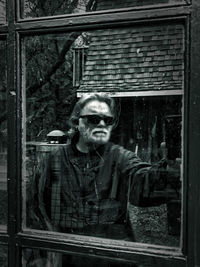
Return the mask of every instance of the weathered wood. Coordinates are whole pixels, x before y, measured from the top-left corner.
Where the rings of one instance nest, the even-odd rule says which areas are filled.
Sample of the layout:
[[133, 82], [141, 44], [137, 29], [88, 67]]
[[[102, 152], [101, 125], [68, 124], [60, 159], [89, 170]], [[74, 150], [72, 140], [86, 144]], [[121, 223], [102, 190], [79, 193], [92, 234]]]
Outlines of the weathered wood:
[[171, 8], [167, 8], [152, 10], [129, 11], [125, 13], [124, 11], [118, 12], [114, 11], [109, 13], [110, 14], [105, 14], [101, 12], [97, 12], [91, 15], [87, 13], [83, 14], [78, 14], [74, 16], [72, 15], [66, 15], [54, 17], [50, 17], [19, 20], [19, 23], [15, 23], [16, 30], [29, 33], [34, 30], [45, 32], [45, 30], [54, 31], [65, 27], [65, 30], [70, 29], [68, 30], [75, 29], [84, 29], [101, 27], [109, 27], [113, 22], [116, 26], [116, 23], [130, 25], [130, 21], [138, 22], [147, 20], [146, 21], [150, 22], [151, 20], [155, 21], [156, 20], [173, 18], [182, 16], [190, 14], [190, 8], [186, 6], [181, 7]]
[[[186, 266], [186, 261], [181, 252], [180, 249], [171, 248], [152, 245], [147, 244], [135, 243], [119, 240], [102, 239], [93, 237], [70, 235], [63, 234], [57, 233], [55, 236], [55, 233], [45, 233], [41, 231], [26, 231], [27, 234], [20, 234], [17, 241], [19, 245], [26, 247], [38, 248], [65, 253], [79, 255], [96, 256], [105, 259], [113, 259], [117, 261], [128, 262], [143, 264], [149, 264], [144, 266], [155, 267], [160, 267], [161, 266], [166, 267], [170, 266], [177, 267], [182, 267]], [[36, 232], [38, 232], [38, 236], [36, 236]]]
[[187, 175], [188, 179], [188, 237], [187, 241], [188, 249], [188, 266], [200, 266], [200, 178], [199, 158], [200, 144], [200, 124], [199, 120], [200, 116], [200, 92], [199, 88], [200, 78], [199, 74], [200, 72], [200, 49], [199, 51], [200, 43], [200, 2], [197, 0], [193, 0], [192, 10], [191, 25], [191, 43], [190, 41], [191, 49], [191, 60], [190, 79], [188, 120], [189, 118], [188, 129], [188, 145], [187, 143], [188, 151], [188, 171]]
[[[106, 91], [105, 93], [113, 97], [137, 97], [142, 96], [140, 97], [157, 96], [161, 96], [183, 95], [184, 93], [184, 91], [182, 90], [165, 90], [159, 91], [155, 90], [155, 91], [148, 90], [146, 91], [134, 91], [126, 92], [128, 91], [120, 92], [108, 92]], [[77, 97], [80, 97], [86, 94], [90, 93], [92, 92], [79, 92], [78, 90], [77, 95]], [[101, 91], [100, 94], [102, 93]]]

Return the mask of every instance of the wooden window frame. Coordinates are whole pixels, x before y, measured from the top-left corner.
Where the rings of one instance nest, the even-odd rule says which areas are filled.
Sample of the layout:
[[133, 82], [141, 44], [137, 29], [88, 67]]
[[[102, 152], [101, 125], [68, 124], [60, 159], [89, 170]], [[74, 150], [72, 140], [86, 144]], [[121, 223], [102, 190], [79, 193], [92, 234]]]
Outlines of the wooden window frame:
[[[59, 252], [76, 253], [79, 255], [92, 255], [97, 257], [110, 258], [122, 261], [146, 263], [148, 262], [154, 266], [165, 266], [182, 267], [186, 266], [191, 267], [200, 265], [200, 237], [199, 233], [200, 215], [198, 211], [200, 206], [199, 191], [200, 193], [200, 170], [198, 161], [200, 148], [200, 143], [199, 139], [200, 131], [199, 125], [200, 103], [200, 93], [198, 88], [200, 81], [200, 66], [199, 62], [200, 56], [200, 4], [198, 0], [193, 0], [192, 4], [178, 5], [170, 6], [162, 8], [158, 5], [150, 8], [146, 7], [136, 9], [132, 8], [120, 10], [107, 10], [100, 12], [94, 12], [81, 15], [66, 15], [50, 17], [27, 19], [20, 19], [19, 8], [19, 2], [14, 0], [7, 0], [7, 22], [0, 26], [0, 34], [6, 37], [8, 43], [7, 56], [8, 116], [8, 218], [8, 230], [6, 232], [0, 228], [0, 243], [8, 246], [9, 251], [8, 254], [9, 266], [14, 267], [20, 266], [22, 248], [37, 248], [54, 250]], [[23, 36], [40, 33], [59, 32], [77, 30], [85, 30], [126, 25], [149, 22], [160, 22], [168, 20], [180, 20], [184, 21], [187, 34], [186, 41], [186, 45], [187, 49], [185, 59], [186, 65], [184, 86], [185, 90], [184, 95], [185, 108], [184, 117], [184, 130], [185, 134], [184, 141], [184, 192], [183, 205], [184, 209], [182, 230], [183, 234], [183, 239], [181, 248], [171, 248], [139, 243], [132, 243], [130, 247], [122, 241], [107, 240], [93, 237], [67, 235], [63, 238], [63, 234], [46, 232], [33, 230], [22, 230], [21, 225], [21, 208], [22, 204], [21, 185], [21, 157], [22, 151], [21, 137], [22, 133], [21, 122], [22, 115], [21, 104], [21, 76], [22, 66], [20, 52], [21, 54], [21, 43], [20, 41]]]

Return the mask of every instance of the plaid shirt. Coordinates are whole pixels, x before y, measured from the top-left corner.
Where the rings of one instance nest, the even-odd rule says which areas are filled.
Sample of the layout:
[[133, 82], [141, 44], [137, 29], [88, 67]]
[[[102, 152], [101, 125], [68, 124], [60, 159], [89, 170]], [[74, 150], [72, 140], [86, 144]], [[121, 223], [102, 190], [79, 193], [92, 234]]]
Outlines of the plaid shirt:
[[[126, 221], [128, 202], [132, 201], [134, 205], [139, 205], [140, 198], [148, 195], [150, 187], [148, 183], [152, 183], [152, 177], [156, 177], [155, 172], [159, 167], [153, 168], [147, 163], [141, 161], [133, 152], [129, 151], [118, 145], [109, 143], [88, 154], [82, 153], [78, 151], [73, 143], [72, 144], [64, 145], [51, 153], [43, 169], [45, 171], [39, 173], [36, 183], [38, 192], [36, 212], [42, 227], [51, 230], [65, 231], [81, 229], [99, 225], [109, 225], [119, 223], [123, 223]], [[153, 172], [153, 176], [148, 175]]]

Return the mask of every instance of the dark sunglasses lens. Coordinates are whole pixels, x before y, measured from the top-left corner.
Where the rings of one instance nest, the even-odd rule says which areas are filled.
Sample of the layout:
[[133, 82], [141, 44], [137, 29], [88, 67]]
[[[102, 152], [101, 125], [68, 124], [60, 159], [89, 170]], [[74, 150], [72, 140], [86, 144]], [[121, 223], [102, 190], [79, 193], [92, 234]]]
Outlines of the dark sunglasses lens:
[[99, 124], [101, 120], [105, 120], [104, 121], [106, 125], [111, 125], [115, 122], [114, 121], [113, 117], [106, 116], [90, 115], [84, 115], [86, 116], [81, 116], [87, 118], [87, 122], [94, 125], [98, 125]]
[[88, 116], [86, 117], [88, 122], [88, 123], [98, 125], [100, 122], [102, 118], [99, 116], [93, 115]]
[[104, 120], [105, 124], [107, 125], [111, 125], [115, 122], [114, 121], [113, 117], [105, 117]]

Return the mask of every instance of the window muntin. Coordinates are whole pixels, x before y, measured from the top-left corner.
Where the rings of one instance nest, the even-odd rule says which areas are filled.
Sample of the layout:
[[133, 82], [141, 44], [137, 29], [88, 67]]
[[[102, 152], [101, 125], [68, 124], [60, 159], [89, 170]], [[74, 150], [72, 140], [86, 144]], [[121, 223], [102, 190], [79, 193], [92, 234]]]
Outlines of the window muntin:
[[122, 1], [118, 0], [112, 1], [114, 0], [80, 0], [76, 1], [70, 0], [66, 1], [60, 0], [55, 2], [51, 0], [46, 0], [42, 2], [37, 0], [21, 0], [21, 5], [22, 15], [21, 13], [22, 18], [30, 18], [50, 16], [68, 14], [82, 14], [88, 12], [102, 11], [106, 10], [110, 10], [135, 7], [136, 8], [153, 7], [158, 4], [160, 7], [164, 7], [174, 5], [183, 5], [190, 4], [185, 0], [164, 0], [166, 1], [160, 0], [145, 0], [141, 1], [133, 0], [128, 0]]
[[0, 121], [0, 199], [1, 197], [0, 204], [0, 211], [1, 209], [0, 218], [0, 225], [6, 225], [7, 223], [7, 88], [6, 83], [7, 85], [6, 78], [6, 41], [4, 40], [0, 40], [0, 55], [1, 53], [0, 62], [1, 62], [0, 67]]
[[[144, 92], [145, 97], [134, 97], [127, 99], [123, 97], [117, 102], [122, 109], [120, 123], [113, 136], [113, 141], [134, 151], [144, 160], [153, 163], [164, 157], [169, 156], [174, 144], [167, 141], [174, 139], [174, 133], [169, 131], [172, 125], [176, 125], [176, 142], [177, 148], [167, 167], [171, 172], [172, 184], [175, 179], [175, 191], [171, 183], [167, 192], [163, 193], [165, 198], [171, 199], [173, 203], [159, 205], [159, 207], [139, 208], [129, 206], [132, 211], [133, 226], [140, 223], [141, 227], [134, 230], [138, 242], [175, 246], [179, 246], [180, 238], [181, 203], [181, 190], [182, 138], [182, 103], [184, 59], [184, 41], [183, 28], [180, 24], [174, 25], [165, 23], [161, 26], [141, 26], [137, 29], [133, 27], [112, 30], [115, 37], [110, 40], [106, 38], [112, 33], [111, 29], [92, 31], [87, 35], [88, 41], [87, 56], [85, 62], [85, 72], [78, 92], [84, 93], [86, 89], [95, 88], [102, 92], [102, 88], [113, 95], [118, 92], [131, 95]], [[35, 176], [34, 175], [40, 163], [44, 169], [49, 152], [59, 145], [59, 141], [48, 143], [50, 138], [47, 134], [53, 130], [58, 129], [67, 134], [67, 122], [73, 106], [77, 99], [77, 88], [73, 87], [73, 55], [74, 43], [79, 37], [81, 33], [69, 33], [28, 36], [22, 39], [25, 53], [24, 67], [26, 71], [26, 85], [24, 89], [26, 104], [24, 108], [26, 116], [26, 127], [24, 124], [24, 138], [26, 142], [24, 148], [24, 167], [23, 171], [24, 181], [23, 188], [27, 188], [23, 192], [24, 199], [23, 208], [24, 228], [45, 229], [42, 224], [37, 223], [38, 217], [33, 214], [32, 197]], [[119, 44], [114, 39], [121, 34], [122, 42], [128, 47], [119, 49]], [[118, 83], [117, 92], [113, 90], [112, 81]], [[148, 218], [149, 228], [143, 228], [143, 222]], [[173, 216], [175, 221], [170, 220], [170, 212], [176, 209]], [[115, 59], [115, 68], [109, 69]], [[155, 221], [151, 220], [150, 214], [154, 214]], [[162, 193], [157, 192], [157, 197], [163, 197]], [[131, 69], [131, 64], [135, 60], [134, 69]], [[96, 43], [101, 44], [100, 51]], [[107, 228], [106, 237], [110, 237]], [[88, 234], [88, 232], [80, 232], [78, 234]], [[164, 218], [161, 225], [160, 217]], [[148, 94], [148, 87], [152, 88]], [[163, 96], [156, 96], [163, 92]], [[114, 236], [112, 232], [112, 238], [120, 238]], [[162, 239], [159, 238], [162, 231]], [[150, 96], [153, 91], [154, 97]], [[168, 96], [164, 96], [167, 91]], [[115, 233], [120, 231], [115, 229]], [[124, 66], [128, 66], [127, 70]]]

